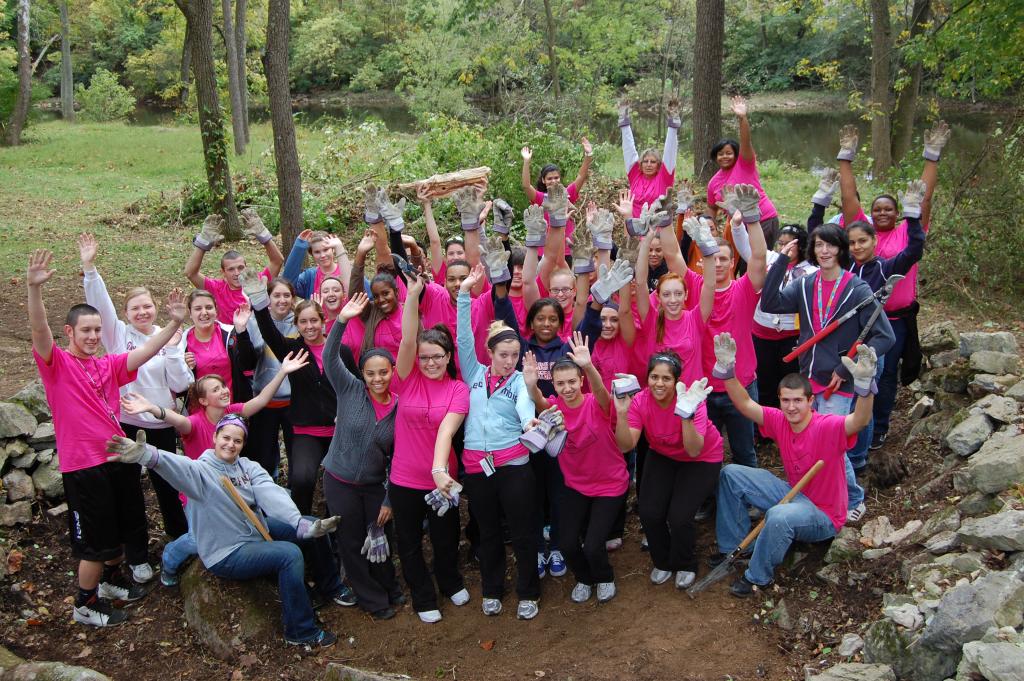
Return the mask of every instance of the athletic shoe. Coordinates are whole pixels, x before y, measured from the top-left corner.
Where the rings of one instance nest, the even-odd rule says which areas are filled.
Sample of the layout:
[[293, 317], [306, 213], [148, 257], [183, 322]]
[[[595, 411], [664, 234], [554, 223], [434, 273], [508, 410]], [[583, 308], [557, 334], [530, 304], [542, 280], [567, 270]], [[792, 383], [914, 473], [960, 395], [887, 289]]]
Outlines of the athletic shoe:
[[464, 588], [449, 597], [453, 604], [457, 606], [462, 606], [469, 602], [470, 598], [469, 592]]
[[879, 432], [876, 430], [873, 434], [872, 440], [869, 446], [869, 451], [875, 451], [881, 449], [886, 441], [887, 433], [883, 432]]
[[342, 585], [342, 590], [332, 597], [333, 602], [338, 605], [345, 607], [350, 607], [356, 605], [357, 601], [357, 598], [352, 589], [346, 585]]
[[704, 501], [698, 509], [694, 517], [695, 521], [699, 522], [707, 520], [711, 518], [715, 509], [713, 499], [710, 497]]
[[537, 601], [533, 600], [520, 600], [517, 609], [517, 619], [529, 620], [535, 618], [539, 612], [539, 607]]
[[177, 574], [167, 571], [161, 570], [160, 575], [160, 582], [164, 587], [173, 588], [178, 587], [180, 583], [180, 578]]
[[650, 574], [650, 579], [653, 584], [658, 585], [662, 584], [672, 577], [672, 572], [661, 570], [655, 567]]
[[847, 522], [851, 523], [856, 522], [862, 519], [866, 512], [866, 505], [862, 502], [855, 507], [849, 509], [846, 518]]
[[676, 588], [682, 590], [686, 589], [694, 583], [696, 575], [696, 572], [684, 571], [676, 571], [675, 580], [675, 584]]
[[484, 598], [482, 601], [482, 610], [485, 615], [490, 616], [494, 616], [499, 615], [502, 611], [502, 604], [500, 599], [488, 598]]
[[442, 615], [440, 611], [436, 609], [427, 611], [417, 612], [417, 614], [422, 622], [430, 624], [441, 621]]
[[606, 551], [611, 552], [615, 551], [621, 548], [623, 544], [623, 541], [621, 537], [616, 538], [612, 539], [606, 541]]
[[590, 599], [593, 591], [591, 586], [581, 583], [577, 583], [572, 590], [570, 598], [574, 603], [584, 603]]
[[286, 643], [291, 646], [300, 646], [304, 648], [306, 652], [328, 648], [336, 644], [338, 639], [336, 635], [326, 630], [321, 629], [313, 637], [304, 641], [294, 641], [286, 638]]
[[148, 562], [136, 565], [131, 565], [130, 568], [132, 575], [132, 579], [139, 584], [144, 584], [153, 580], [155, 576], [155, 573], [152, 567]]
[[553, 577], [559, 577], [564, 576], [567, 572], [567, 567], [562, 555], [558, 549], [550, 552], [548, 560], [548, 570]]
[[614, 582], [608, 582], [604, 583], [598, 583], [596, 588], [597, 600], [600, 603], [604, 603], [614, 598], [617, 592], [616, 586]]
[[109, 601], [99, 598], [93, 598], [89, 603], [74, 607], [73, 618], [76, 622], [96, 627], [106, 627], [120, 625], [129, 618], [125, 611], [114, 608]]
[[134, 584], [122, 584], [115, 582], [100, 582], [98, 589], [98, 596], [113, 601], [133, 602], [139, 600], [148, 594], [149, 590], [140, 585]]
[[537, 565], [538, 573], [538, 578], [544, 578], [547, 573], [546, 565], [547, 567], [547, 559], [543, 553], [538, 553], [538, 567]]
[[764, 585], [756, 585], [747, 580], [742, 574], [739, 578], [734, 581], [730, 587], [730, 593], [736, 597], [745, 598], [749, 596], [753, 593], [755, 587], [762, 590], [767, 589], [773, 582], [771, 581]]
[[388, 620], [393, 618], [397, 612], [393, 608], [389, 607], [385, 607], [372, 613], [371, 614], [372, 619], [378, 621]]

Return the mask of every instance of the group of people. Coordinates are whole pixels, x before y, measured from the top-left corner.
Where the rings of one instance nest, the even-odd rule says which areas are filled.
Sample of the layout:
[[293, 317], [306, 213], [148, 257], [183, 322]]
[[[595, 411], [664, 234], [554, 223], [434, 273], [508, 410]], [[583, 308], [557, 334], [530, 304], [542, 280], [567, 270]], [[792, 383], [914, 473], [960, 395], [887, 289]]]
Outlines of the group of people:
[[[741, 597], [770, 583], [791, 542], [827, 540], [866, 511], [861, 483], [870, 450], [883, 446], [901, 372], [914, 371], [916, 347], [916, 262], [921, 258], [939, 157], [950, 133], [943, 122], [925, 134], [923, 179], [861, 208], [851, 165], [859, 143], [854, 127], [842, 129], [837, 170], [824, 172], [805, 225], [784, 224], [761, 184], [744, 100], [736, 98], [739, 140], [724, 139], [709, 152], [719, 167], [700, 212], [691, 184], [674, 180], [679, 108], [671, 102], [664, 148], [636, 152], [628, 105], [620, 109], [623, 160], [629, 184], [611, 210], [579, 200], [593, 155], [588, 141], [576, 181], [564, 187], [560, 167], [546, 164], [534, 179], [529, 147], [522, 148], [525, 244], [509, 241], [515, 212], [503, 199], [484, 200], [486, 186], [465, 186], [452, 194], [461, 226], [457, 235], [442, 241], [427, 187], [419, 191], [429, 245], [404, 232], [405, 199], [395, 202], [384, 188], [365, 188], [365, 232], [352, 255], [335, 235], [305, 230], [285, 258], [255, 211], [241, 212], [245, 232], [264, 245], [269, 263], [258, 272], [234, 249], [222, 253], [218, 279], [200, 275], [204, 257], [222, 241], [223, 222], [211, 215], [196, 236], [184, 272], [196, 290], [167, 294], [168, 326], [159, 327], [156, 297], [145, 287], [127, 291], [121, 320], [96, 266], [98, 243], [88, 233], [78, 240], [87, 302], [71, 307], [64, 328], [68, 350], [54, 344], [41, 293], [52, 274], [49, 251], [33, 252], [26, 272], [33, 351], [52, 408], [78, 578], [74, 620], [96, 626], [119, 624], [127, 615], [117, 604], [141, 599], [158, 577], [147, 557], [148, 532], [140, 466], [147, 468], [167, 535], [158, 580], [172, 587], [194, 554], [215, 575], [231, 579], [277, 576], [287, 643], [323, 648], [337, 639], [317, 623], [314, 608], [332, 601], [387, 620], [407, 600], [392, 559], [397, 556], [414, 611], [424, 623], [439, 622], [445, 600], [458, 607], [471, 602], [458, 555], [463, 531], [480, 570], [482, 612], [491, 617], [503, 612], [508, 542], [515, 559], [516, 616], [527, 621], [539, 613], [541, 578], [573, 573], [572, 602], [605, 602], [617, 596], [611, 553], [622, 545], [627, 495], [633, 480], [652, 584], [690, 588], [699, 574], [696, 523], [713, 514], [719, 552], [707, 557], [713, 567], [738, 547], [760, 514], [765, 524], [730, 592]], [[758, 438], [777, 442], [786, 479], [758, 467]], [[825, 464], [791, 502], [778, 503], [819, 460]], [[314, 517], [314, 491], [321, 480], [328, 518]], [[841, 214], [825, 221], [836, 190], [841, 190]], [[286, 491], [281, 463], [281, 442], [287, 459]]]

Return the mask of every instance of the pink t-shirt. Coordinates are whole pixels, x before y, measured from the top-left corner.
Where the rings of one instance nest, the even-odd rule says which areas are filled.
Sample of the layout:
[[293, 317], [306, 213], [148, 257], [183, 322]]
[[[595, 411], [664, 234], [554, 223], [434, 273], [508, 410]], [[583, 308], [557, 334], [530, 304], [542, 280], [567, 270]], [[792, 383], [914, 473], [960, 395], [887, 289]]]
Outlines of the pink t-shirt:
[[707, 199], [709, 204], [714, 204], [722, 200], [722, 189], [725, 185], [748, 184], [755, 186], [760, 194], [759, 207], [762, 221], [778, 215], [773, 203], [769, 200], [762, 186], [757, 168], [756, 157], [752, 159], [746, 159], [741, 156], [737, 156], [736, 163], [728, 170], [719, 170], [710, 180], [707, 187]]
[[643, 430], [652, 450], [673, 460], [684, 462], [698, 461], [714, 463], [723, 461], [723, 441], [719, 432], [707, 415], [706, 404], [702, 403], [694, 415], [692, 421], [697, 433], [703, 436], [704, 444], [700, 454], [694, 458], [687, 453], [683, 443], [682, 418], [674, 414], [675, 404], [674, 398], [666, 408], [661, 408], [651, 394], [649, 388], [645, 388], [634, 397], [629, 408], [627, 420], [631, 429]]
[[[907, 221], [903, 220], [894, 229], [885, 231], [877, 230], [876, 256], [883, 258], [892, 258], [907, 247], [909, 238], [908, 231], [909, 227]], [[884, 306], [885, 310], [889, 312], [906, 308], [916, 300], [917, 294], [918, 264], [914, 264], [907, 273], [905, 278], [896, 284], [890, 297]], [[867, 215], [861, 209], [856, 220], [868, 221]], [[841, 215], [839, 224], [845, 228], [845, 221]], [[927, 234], [929, 226], [923, 224], [923, 229]]]
[[[216, 423], [210, 420], [203, 408], [188, 416], [191, 427], [190, 433], [181, 436], [183, 453], [191, 459], [198, 459], [205, 450], [213, 448]], [[240, 403], [232, 403], [225, 409], [225, 414], [240, 414], [245, 404]]]
[[760, 293], [755, 291], [747, 275], [743, 275], [739, 280], [732, 281], [727, 288], [716, 292], [713, 311], [705, 326], [702, 350], [703, 370], [714, 390], [718, 392], [725, 392], [724, 381], [713, 377], [712, 372], [715, 363], [714, 346], [714, 335], [729, 331], [735, 341], [737, 349], [735, 370], [737, 379], [745, 386], [752, 382], [756, 375], [757, 362], [752, 339], [753, 315], [760, 298]]
[[390, 400], [386, 403], [380, 403], [371, 396], [370, 398], [370, 402], [374, 410], [376, 420], [379, 421], [383, 419], [395, 409], [397, 397], [394, 393], [390, 393]]
[[611, 390], [611, 383], [617, 373], [627, 373], [639, 376], [643, 371], [644, 367], [640, 365], [633, 346], [628, 346], [620, 334], [609, 340], [598, 338], [595, 342], [591, 354], [593, 364], [601, 377], [606, 389]]
[[54, 344], [49, 365], [33, 349], [33, 354], [53, 417], [61, 473], [67, 473], [107, 463], [106, 440], [115, 435], [126, 435], [118, 422], [120, 392], [118, 388], [135, 380], [138, 372], [127, 370], [127, 353], [79, 359]]
[[680, 380], [688, 386], [694, 381], [704, 376], [702, 340], [705, 328], [700, 309], [694, 308], [683, 312], [682, 316], [677, 320], [665, 319], [662, 341], [657, 341], [657, 311], [653, 309], [649, 310], [647, 317], [644, 321], [634, 347], [638, 364], [645, 367], [651, 355], [657, 350], [668, 349], [674, 350], [682, 359], [682, 371]]
[[218, 374], [223, 380], [230, 391], [232, 387], [232, 370], [230, 358], [224, 343], [222, 330], [215, 325], [212, 331], [210, 340], [204, 342], [197, 339], [193, 329], [189, 329], [186, 333], [186, 349], [195, 355], [195, 366], [194, 373], [196, 380], [210, 374]]
[[633, 195], [633, 217], [639, 217], [645, 203], [651, 204], [660, 197], [666, 194], [667, 189], [674, 184], [674, 172], [669, 172], [663, 162], [654, 176], [649, 178], [644, 175], [640, 167], [639, 160], [631, 166], [627, 174], [630, 188]]
[[[395, 449], [391, 468], [390, 481], [401, 486], [427, 491], [436, 488], [431, 473], [435, 443], [440, 425], [448, 413], [467, 414], [469, 410], [469, 390], [465, 383], [446, 377], [439, 381], [428, 379], [420, 371], [418, 367], [414, 367], [404, 381], [395, 374], [390, 388], [399, 396], [395, 427]], [[449, 473], [455, 479], [457, 472], [457, 462], [453, 448], [449, 456]]]
[[628, 488], [629, 480], [624, 457], [617, 446], [614, 434], [614, 425], [609, 410], [602, 410], [593, 394], [583, 394], [583, 404], [571, 409], [560, 396], [548, 400], [563, 413], [568, 436], [564, 450], [557, 458], [567, 486], [587, 497], [613, 497], [623, 495]]
[[515, 316], [519, 324], [520, 332], [524, 338], [526, 335], [525, 322], [527, 311], [525, 304], [525, 300], [522, 295], [516, 296], [509, 295], [508, 298], [513, 308]]
[[[324, 279], [328, 277], [333, 277], [341, 279], [341, 270], [340, 265], [336, 264], [334, 270], [326, 276], [318, 266], [315, 271], [314, 286], [313, 291], [319, 293]], [[343, 289], [347, 284], [348, 283], [343, 283]]]
[[803, 489], [803, 493], [820, 509], [828, 515], [837, 531], [845, 524], [848, 506], [848, 495], [845, 474], [845, 452], [854, 445], [857, 439], [856, 435], [847, 436], [845, 429], [845, 415], [824, 415], [813, 412], [810, 423], [799, 433], [795, 433], [780, 409], [763, 407], [764, 421], [760, 429], [763, 435], [776, 441], [779, 448], [787, 479], [790, 485], [795, 485], [818, 460], [823, 460], [826, 464]]
[[[204, 277], [203, 289], [207, 291], [215, 298], [218, 314], [218, 319], [222, 324], [233, 324], [233, 316], [238, 307], [247, 300], [241, 288], [231, 287], [225, 279]], [[265, 268], [258, 276], [265, 277], [268, 283], [272, 278], [269, 268]]]
[[[375, 330], [373, 342], [373, 346], [388, 350], [396, 358], [401, 339], [401, 325], [402, 309], [399, 305], [386, 317], [380, 321]], [[351, 349], [356, 362], [358, 362], [365, 333], [365, 325], [361, 317], [355, 317], [348, 322], [341, 341]]]
[[[571, 204], [577, 205], [579, 197], [579, 191], [577, 186], [574, 181], [566, 187], [566, 193]], [[570, 217], [567, 221], [565, 227], [565, 239], [570, 240], [575, 229], [574, 220]], [[542, 205], [546, 197], [546, 192], [537, 191], [531, 204], [538, 205]], [[550, 226], [550, 217], [545, 210], [545, 220]], [[538, 248], [538, 256], [543, 256], [543, 245]], [[572, 253], [568, 243], [566, 245], [566, 253]]]

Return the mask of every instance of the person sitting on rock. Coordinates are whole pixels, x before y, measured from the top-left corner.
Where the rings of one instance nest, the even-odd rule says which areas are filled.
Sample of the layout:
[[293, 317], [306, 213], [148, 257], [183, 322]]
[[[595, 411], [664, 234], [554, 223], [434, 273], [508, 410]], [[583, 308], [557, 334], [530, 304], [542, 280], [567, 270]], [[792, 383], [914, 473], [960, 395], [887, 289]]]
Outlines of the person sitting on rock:
[[[340, 597], [343, 590], [335, 557], [326, 536], [336, 529], [340, 516], [323, 519], [302, 516], [286, 490], [278, 485], [259, 464], [239, 455], [248, 435], [246, 423], [236, 415], [227, 415], [216, 425], [213, 449], [206, 450], [197, 461], [146, 445], [145, 431], [139, 431], [136, 441], [116, 435], [106, 443], [110, 462], [139, 463], [159, 474], [188, 497], [191, 529], [195, 536], [200, 557], [211, 573], [229, 579], [244, 580], [277, 573], [286, 643], [311, 650], [331, 647], [338, 636], [317, 626], [304, 579], [304, 559], [300, 544], [306, 546], [313, 561], [312, 572], [319, 593], [327, 599]], [[247, 507], [244, 511], [237, 503], [238, 498]], [[231, 485], [236, 493], [232, 495], [226, 485]], [[268, 535], [275, 541], [263, 541]]]
[[[731, 586], [731, 594], [740, 597], [750, 596], [755, 585], [763, 589], [772, 583], [774, 568], [783, 560], [792, 541], [817, 542], [834, 537], [846, 522], [848, 501], [845, 473], [845, 454], [871, 419], [874, 395], [877, 391], [875, 380], [877, 357], [874, 349], [866, 345], [858, 346], [856, 362], [845, 356], [841, 360], [853, 379], [854, 389], [859, 398], [853, 412], [846, 415], [822, 414], [812, 410], [812, 387], [808, 379], [794, 372], [782, 378], [778, 390], [781, 409], [763, 407], [753, 400], [735, 376], [736, 343], [728, 332], [714, 337], [715, 358], [714, 375], [724, 380], [728, 395], [739, 412], [759, 426], [763, 436], [775, 440], [778, 445], [787, 480], [781, 480], [767, 470], [731, 464], [722, 469], [718, 486], [716, 530], [719, 554], [710, 559], [712, 566], [718, 565], [739, 545], [750, 529], [748, 506], [763, 511], [765, 524], [754, 545], [748, 567]], [[780, 501], [818, 460], [824, 461], [824, 466], [787, 505], [779, 505]]]

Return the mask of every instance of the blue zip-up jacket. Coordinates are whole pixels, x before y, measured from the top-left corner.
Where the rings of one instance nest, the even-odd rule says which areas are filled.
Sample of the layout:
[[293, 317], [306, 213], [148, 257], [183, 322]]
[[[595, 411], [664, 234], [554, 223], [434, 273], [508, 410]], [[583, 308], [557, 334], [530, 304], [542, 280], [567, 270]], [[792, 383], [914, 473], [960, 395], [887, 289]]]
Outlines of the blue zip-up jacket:
[[304, 239], [296, 238], [283, 267], [281, 276], [291, 282], [295, 290], [295, 295], [308, 300], [314, 292], [314, 288], [317, 267], [313, 266], [303, 270], [302, 266], [309, 248], [309, 242]]
[[926, 236], [919, 218], [905, 218], [908, 224], [908, 240], [906, 248], [890, 258], [882, 258], [876, 257], [862, 264], [854, 263], [848, 268], [851, 272], [867, 282], [873, 292], [884, 287], [886, 279], [893, 274], [905, 275], [923, 256]]

